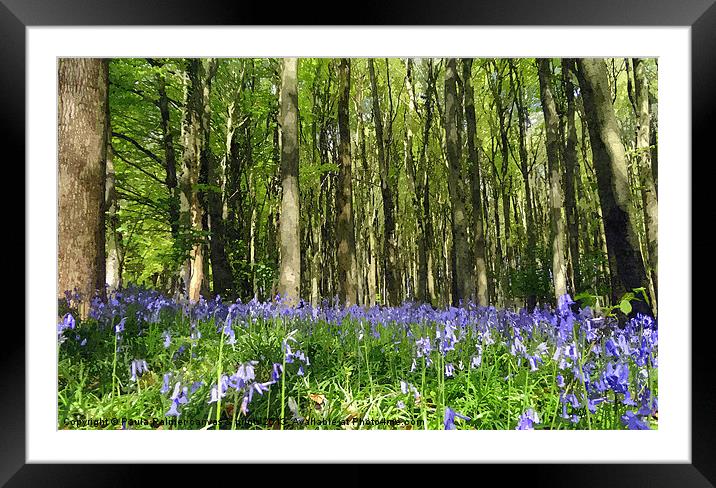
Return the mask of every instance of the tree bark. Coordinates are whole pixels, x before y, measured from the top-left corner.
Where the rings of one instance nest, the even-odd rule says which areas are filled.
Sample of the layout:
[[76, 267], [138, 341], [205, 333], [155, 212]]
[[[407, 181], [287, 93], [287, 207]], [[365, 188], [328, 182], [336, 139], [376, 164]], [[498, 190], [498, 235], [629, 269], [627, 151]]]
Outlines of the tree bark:
[[81, 58], [59, 59], [58, 68], [58, 88], [59, 92], [58, 121], [58, 296], [63, 297], [66, 290], [79, 292], [81, 296], [80, 315], [85, 318], [89, 310], [89, 301], [96, 292], [103, 294], [105, 285], [105, 268], [104, 215], [108, 113], [108, 61], [100, 59]]
[[383, 202], [384, 224], [383, 257], [383, 268], [386, 284], [386, 302], [390, 305], [397, 305], [399, 301], [399, 283], [396, 277], [396, 260], [394, 201], [393, 191], [390, 182], [390, 166], [389, 151], [386, 152], [382, 118], [379, 101], [379, 96], [373, 59], [368, 59], [368, 65], [371, 85], [373, 116], [376, 132], [376, 146], [377, 144], [381, 191]]
[[279, 123], [281, 130], [281, 168], [282, 196], [280, 220], [280, 271], [278, 292], [289, 304], [296, 304], [300, 298], [300, 278], [301, 274], [300, 263], [300, 229], [298, 165], [299, 159], [298, 130], [299, 126], [298, 113], [297, 58], [284, 58], [281, 75]]
[[180, 199], [177, 187], [178, 183], [177, 178], [177, 170], [176, 155], [174, 147], [173, 134], [171, 127], [168, 97], [166, 91], [166, 81], [164, 75], [157, 75], [158, 101], [157, 103], [160, 111], [162, 134], [162, 140], [165, 156], [164, 160], [165, 172], [166, 172], [165, 183], [169, 193], [169, 219], [172, 237], [176, 241], [179, 237], [179, 229]]
[[546, 132], [546, 146], [548, 165], [550, 192], [550, 209], [552, 236], [552, 267], [555, 295], [557, 299], [567, 293], [566, 276], [565, 227], [563, 212], [563, 197], [559, 156], [560, 149], [559, 128], [559, 120], [551, 86], [551, 79], [550, 60], [545, 58], [537, 59], [542, 107], [544, 112]]
[[[610, 266], [612, 277], [612, 300], [617, 303], [623, 294], [637, 288], [647, 288], [648, 284], [634, 224], [629, 211], [630, 190], [628, 184], [625, 150], [620, 138], [619, 129], [611, 100], [605, 61], [599, 59], [580, 59], [577, 63], [578, 67], [577, 71], [588, 125], [600, 200], [603, 215], [607, 249], [610, 256]], [[634, 301], [631, 315], [638, 313], [651, 314], [651, 309], [647, 303], [642, 301]]]
[[338, 116], [339, 136], [339, 161], [338, 184], [336, 195], [337, 221], [337, 246], [339, 300], [347, 306], [357, 303], [356, 249], [353, 206], [352, 169], [349, 110], [350, 96], [350, 59], [344, 58], [339, 61], [338, 76], [339, 80]]
[[472, 71], [472, 59], [463, 59], [462, 63], [464, 91], [465, 95], [464, 104], [467, 132], [467, 141], [470, 175], [473, 216], [474, 246], [476, 298], [477, 304], [484, 306], [489, 304], [488, 297], [487, 270], [485, 248], [485, 239], [483, 225], [482, 188], [481, 181], [479, 154], [475, 144], [476, 128], [476, 120], [474, 100], [474, 92], [471, 81]]
[[203, 88], [201, 168], [205, 168], [207, 188], [204, 201], [207, 211], [207, 221], [209, 233], [209, 254], [211, 265], [213, 294], [222, 295], [226, 298], [233, 288], [233, 278], [225, 249], [225, 228], [223, 216], [223, 195], [224, 179], [221, 162], [211, 151], [210, 131], [211, 115], [211, 87], [218, 65], [217, 59], [209, 59], [202, 60], [204, 75]]
[[109, 290], [116, 290], [121, 289], [122, 285], [123, 257], [124, 254], [123, 247], [122, 235], [119, 230], [118, 202], [115, 181], [115, 174], [111, 144], [108, 144], [106, 158], [106, 185], [105, 202], [107, 226], [106, 243], [106, 280]]
[[526, 302], [527, 307], [530, 311], [535, 308], [537, 299], [535, 291], [536, 281], [536, 261], [535, 257], [536, 247], [536, 240], [531, 193], [531, 189], [529, 177], [529, 167], [526, 138], [528, 114], [524, 103], [522, 81], [511, 59], [512, 77], [511, 77], [518, 114], [520, 169], [525, 190], [525, 209], [527, 246], [525, 250], [525, 268], [528, 278]]
[[454, 285], [452, 301], [456, 305], [461, 301], [471, 300], [473, 294], [472, 279], [472, 264], [469, 258], [469, 251], [467, 239], [467, 220], [463, 187], [461, 183], [461, 144], [457, 117], [460, 106], [458, 101], [456, 81], [457, 75], [456, 59], [450, 58], [445, 60], [446, 65], [445, 82], [445, 117], [446, 149], [448, 164], [448, 188], [450, 196], [452, 223], [452, 229], [454, 260]]
[[564, 153], [565, 191], [565, 206], [567, 222], [569, 247], [572, 265], [573, 281], [573, 293], [575, 294], [582, 289], [580, 269], [579, 231], [579, 219], [577, 205], [575, 181], [578, 177], [579, 170], [576, 147], [578, 138], [576, 129], [574, 91], [571, 75], [574, 59], [562, 59], [562, 75], [567, 101], [566, 126], [566, 143]]
[[[420, 201], [420, 190], [413, 155], [413, 134], [411, 126], [413, 114], [419, 115], [419, 109], [413, 79], [413, 60], [409, 57], [406, 62], [406, 86], [409, 93], [411, 103], [406, 112], [406, 139], [405, 144], [407, 175], [410, 188], [413, 207], [415, 214], [418, 234], [416, 238], [416, 268], [417, 274], [415, 298], [419, 302], [425, 302], [428, 294], [427, 285], [427, 256], [423, 210]], [[418, 162], [419, 168], [423, 168], [425, 164], [425, 154], [427, 146], [432, 116], [432, 110], [429, 93], [426, 100], [426, 114], [425, 127], [423, 133], [423, 139]]]
[[645, 61], [638, 58], [633, 58], [635, 86], [635, 98], [637, 122], [636, 144], [638, 167], [646, 233], [649, 267], [655, 296], [658, 292], [658, 207], [656, 190], [652, 170], [650, 145], [651, 141], [650, 134], [649, 88], [644, 65]]
[[189, 253], [182, 270], [185, 291], [190, 301], [199, 301], [205, 279], [204, 266], [203, 222], [204, 210], [197, 188], [200, 181], [203, 139], [202, 121], [203, 115], [203, 88], [202, 84], [203, 72], [201, 61], [197, 59], [190, 59], [187, 64], [186, 97], [183, 136], [184, 147], [182, 171], [179, 181], [179, 186], [181, 191], [180, 206], [180, 225], [183, 231], [188, 234], [185, 240], [185, 248], [189, 247]]

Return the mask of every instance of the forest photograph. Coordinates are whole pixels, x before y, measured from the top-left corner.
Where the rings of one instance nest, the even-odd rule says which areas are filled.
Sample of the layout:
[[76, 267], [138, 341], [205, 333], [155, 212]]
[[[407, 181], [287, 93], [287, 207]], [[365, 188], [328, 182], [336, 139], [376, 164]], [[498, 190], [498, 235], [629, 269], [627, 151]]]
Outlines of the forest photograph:
[[57, 58], [57, 259], [57, 429], [126, 430], [658, 430], [658, 58], [312, 58]]

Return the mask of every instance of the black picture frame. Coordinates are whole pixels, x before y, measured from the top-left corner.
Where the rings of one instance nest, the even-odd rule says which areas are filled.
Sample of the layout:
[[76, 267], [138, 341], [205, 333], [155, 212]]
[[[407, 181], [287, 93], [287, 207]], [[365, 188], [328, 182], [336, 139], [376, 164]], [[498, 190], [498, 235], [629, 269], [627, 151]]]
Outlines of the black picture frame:
[[[107, 0], [0, 0], [0, 94], [2, 147], [15, 149], [15, 161], [24, 161], [26, 30], [27, 26], [112, 25], [268, 25], [343, 25], [347, 22], [368, 25], [458, 25], [691, 26], [692, 160], [714, 161], [712, 145], [716, 115], [716, 5], [713, 0], [486, 0], [450, 0], [446, 1], [406, 0], [339, 4], [323, 0], [280, 8], [272, 2], [231, 2], [176, 0], [117, 1]], [[659, 486], [703, 487], [716, 485], [716, 454], [714, 436], [716, 402], [710, 321], [684, 315], [684, 326], [691, 325], [692, 349], [692, 395], [691, 464], [593, 464], [493, 466], [488, 465], [472, 468], [474, 483], [481, 483], [495, 476], [511, 485], [523, 482], [538, 486]], [[12, 486], [108, 486], [133, 484], [146, 479], [153, 466], [145, 465], [129, 469], [124, 465], [93, 465], [26, 464], [25, 371], [25, 331], [5, 320], [0, 373], [0, 482]], [[427, 486], [430, 476], [447, 483], [451, 476], [443, 467], [397, 469], [405, 483], [412, 477]], [[341, 479], [352, 483], [371, 482], [374, 475], [359, 465], [342, 470]], [[287, 470], [271, 470], [268, 475], [273, 485], [277, 476], [296, 477], [296, 468]], [[614, 446], [616, 455], [627, 450], [639, 446]], [[31, 306], [32, 290], [26, 290], [25, 307]], [[159, 472], [164, 477], [177, 470], [160, 468]], [[568, 449], [589, 450], [589, 446], [564, 446]], [[689, 161], [673, 162], [688, 169]], [[43, 327], [47, 325], [26, 323], [25, 327]], [[696, 302], [708, 309], [708, 300]], [[25, 261], [33, 258], [23, 250]], [[22, 170], [17, 181], [26, 179]], [[344, 18], [341, 10], [350, 6]], [[698, 289], [694, 283], [691, 289], [698, 295]], [[693, 211], [703, 207], [692, 204]], [[692, 184], [692, 195], [697, 193]]]

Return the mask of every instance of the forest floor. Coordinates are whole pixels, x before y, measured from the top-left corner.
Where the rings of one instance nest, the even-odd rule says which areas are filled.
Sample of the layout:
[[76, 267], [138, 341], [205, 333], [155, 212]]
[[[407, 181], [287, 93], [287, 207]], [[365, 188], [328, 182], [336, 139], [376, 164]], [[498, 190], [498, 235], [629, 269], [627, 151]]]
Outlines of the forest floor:
[[57, 327], [59, 364], [58, 395], [59, 429], [629, 429], [652, 429], [658, 426], [657, 380], [658, 352], [657, 321], [640, 315], [619, 327], [611, 317], [596, 317], [588, 307], [574, 312], [568, 295], [562, 298], [556, 310], [514, 311], [472, 306], [440, 308], [404, 302], [400, 307], [342, 308], [335, 305], [288, 307], [276, 302], [223, 303], [219, 300], [178, 303], [150, 290], [130, 289], [112, 294], [107, 301], [94, 300], [89, 318], [82, 321], [68, 308]]

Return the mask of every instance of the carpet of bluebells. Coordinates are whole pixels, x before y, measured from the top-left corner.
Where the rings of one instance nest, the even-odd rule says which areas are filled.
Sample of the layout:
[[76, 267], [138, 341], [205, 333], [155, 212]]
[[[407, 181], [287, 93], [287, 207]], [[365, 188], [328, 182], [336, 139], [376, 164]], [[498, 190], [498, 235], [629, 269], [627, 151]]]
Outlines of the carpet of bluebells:
[[68, 294], [57, 327], [59, 371], [58, 386], [59, 428], [88, 429], [539, 429], [655, 429], [658, 424], [657, 381], [658, 338], [656, 320], [640, 315], [620, 325], [612, 317], [599, 317], [588, 308], [578, 309], [567, 294], [559, 300], [558, 308], [515, 311], [469, 305], [440, 309], [408, 302], [398, 307], [340, 307], [328, 301], [317, 307], [303, 302], [294, 308], [277, 301], [223, 303], [220, 298], [194, 303], [168, 298], [155, 291], [131, 288], [110, 294], [107, 300], [93, 299], [88, 318], [81, 321], [72, 306], [79, 299]]

